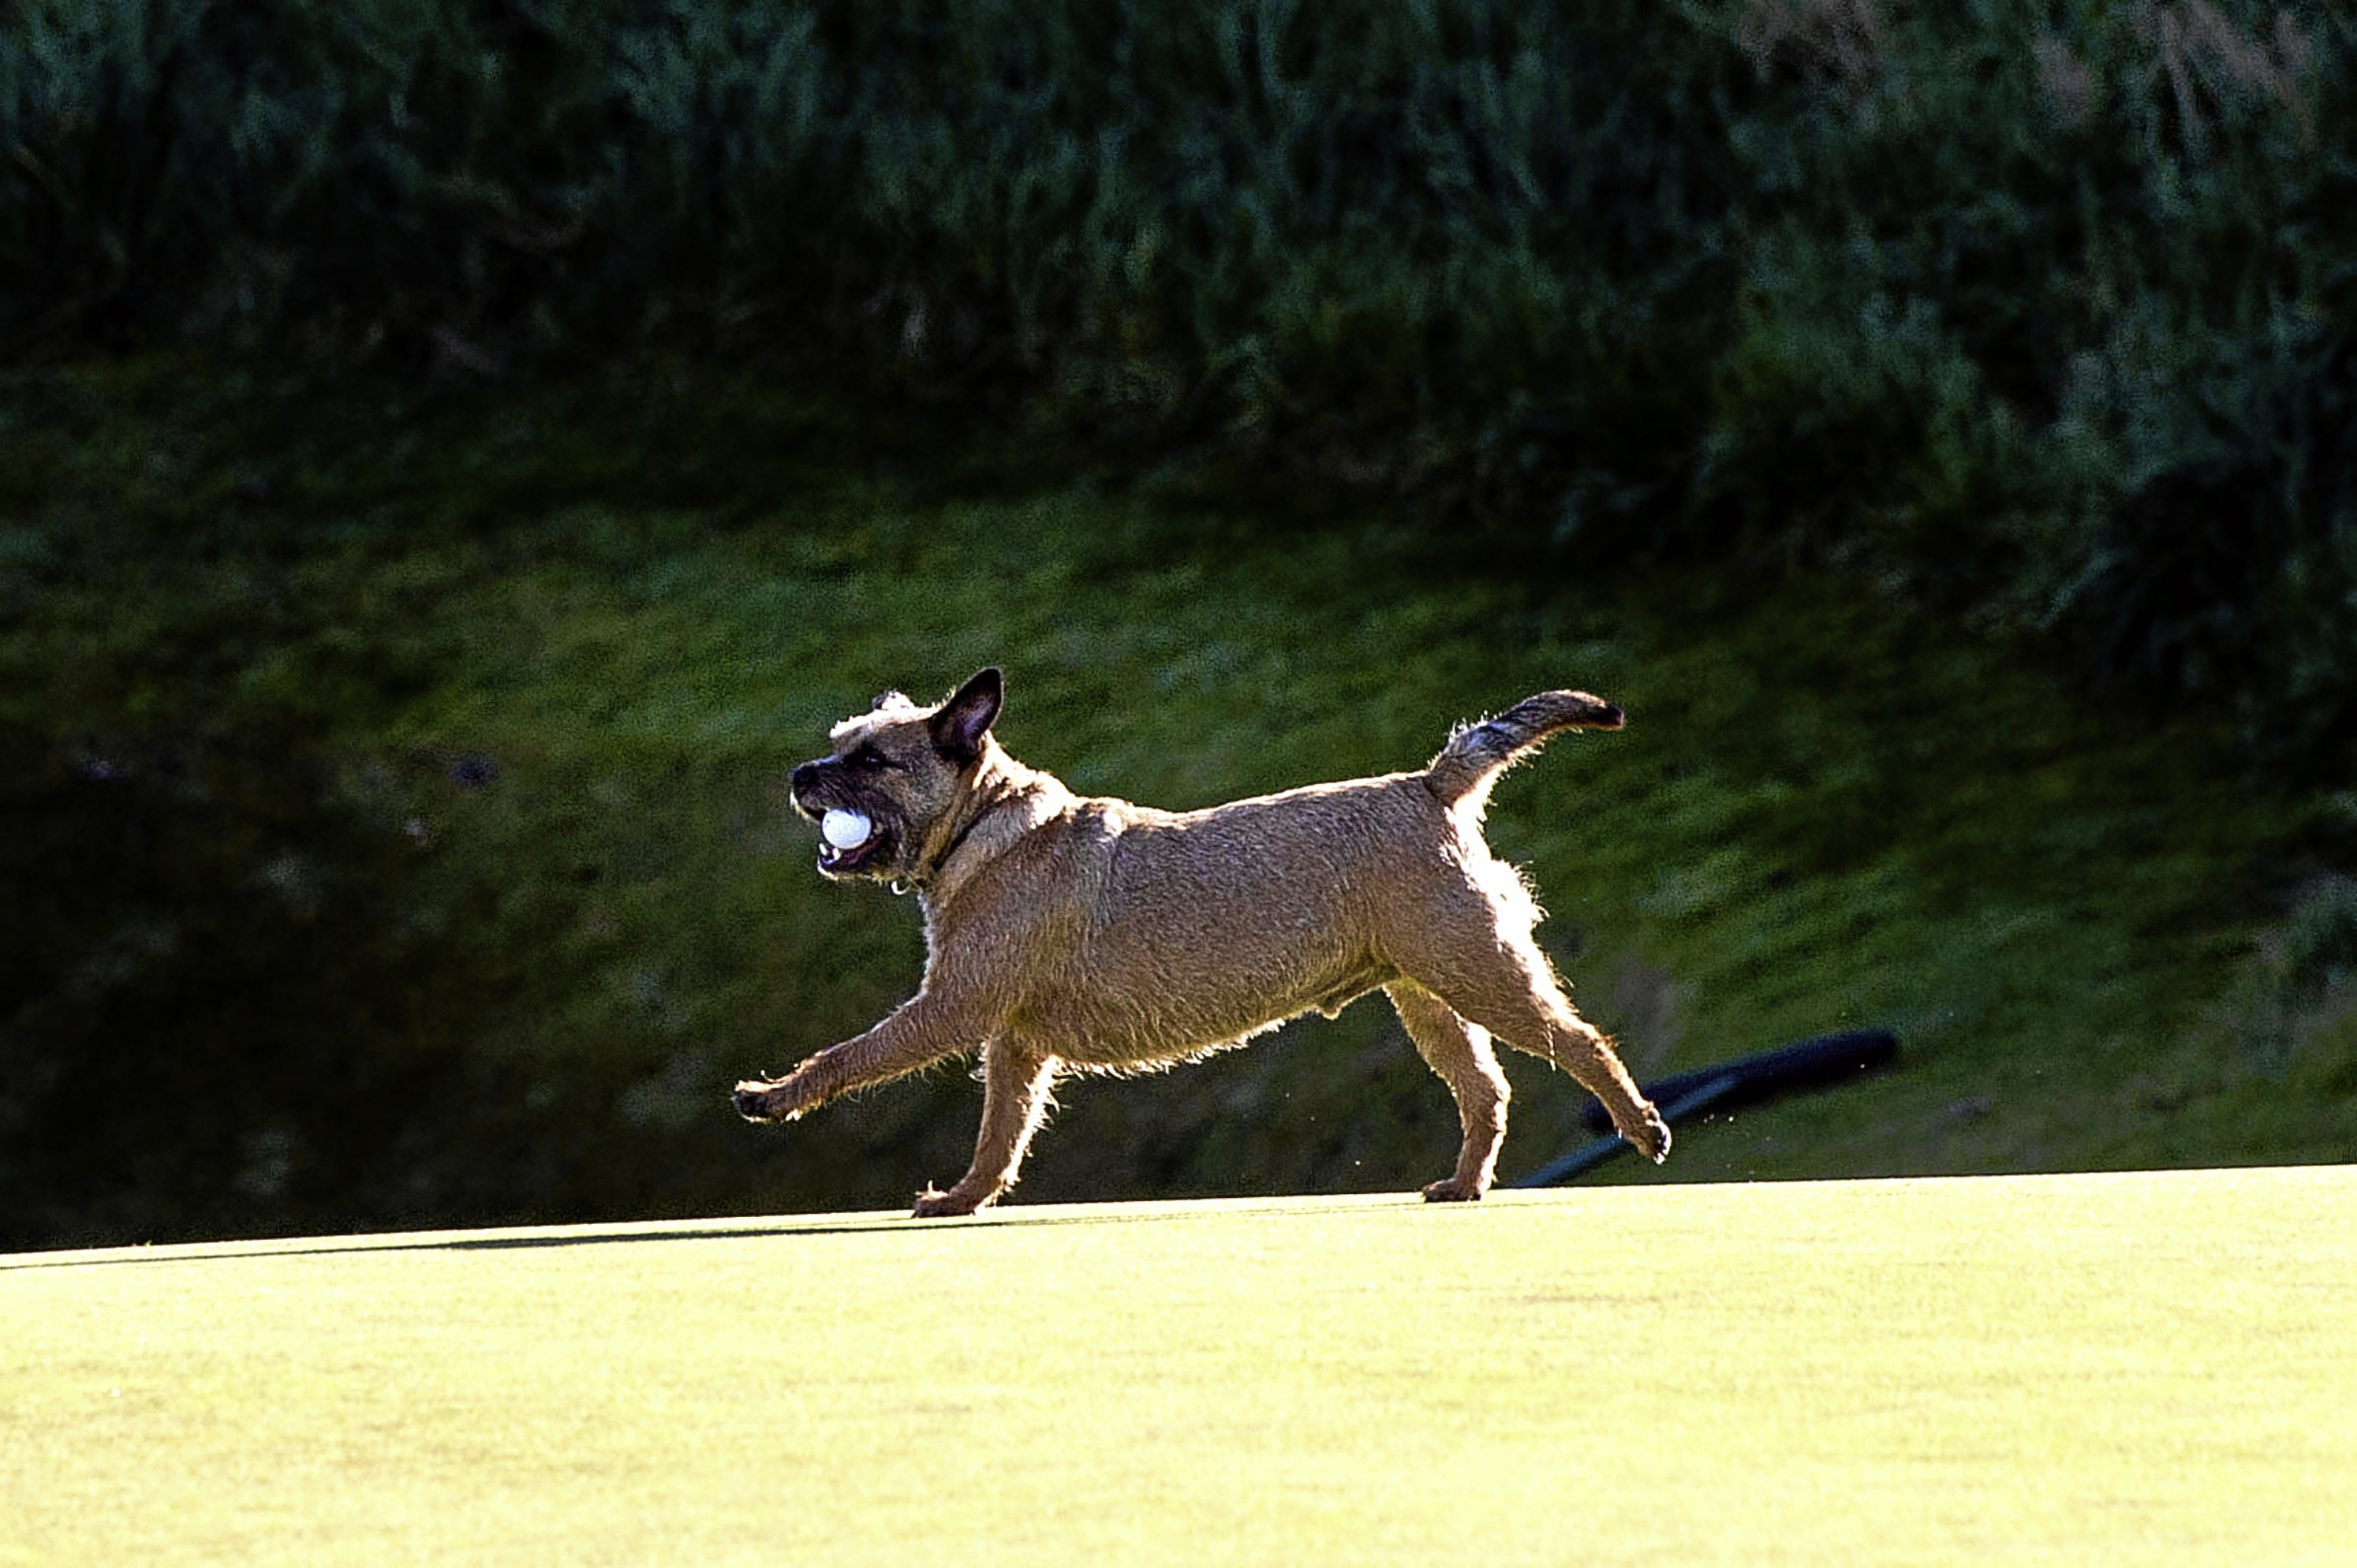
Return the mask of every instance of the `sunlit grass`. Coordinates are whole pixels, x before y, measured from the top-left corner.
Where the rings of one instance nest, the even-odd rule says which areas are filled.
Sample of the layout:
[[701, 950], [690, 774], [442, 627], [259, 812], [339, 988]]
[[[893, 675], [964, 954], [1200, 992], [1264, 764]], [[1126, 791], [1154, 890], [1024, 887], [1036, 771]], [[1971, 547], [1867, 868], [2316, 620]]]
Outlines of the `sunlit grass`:
[[1501, 1196], [1475, 1209], [1432, 1209], [1407, 1197], [1239, 1204], [1040, 1207], [942, 1225], [864, 1215], [0, 1258], [2, 1560], [34, 1562], [1555, 1562], [1593, 1555], [1724, 1563], [2300, 1561], [2346, 1547], [2357, 1443], [2351, 1173], [2344, 1169], [1892, 1183], [1774, 1184]]

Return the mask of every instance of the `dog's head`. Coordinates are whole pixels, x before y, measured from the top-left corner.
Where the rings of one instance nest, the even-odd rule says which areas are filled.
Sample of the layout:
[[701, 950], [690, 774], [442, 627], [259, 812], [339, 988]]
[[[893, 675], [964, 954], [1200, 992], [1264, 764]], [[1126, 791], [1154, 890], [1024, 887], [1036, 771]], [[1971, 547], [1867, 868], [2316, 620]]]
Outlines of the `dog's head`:
[[[817, 868], [834, 878], [914, 879], [925, 869], [919, 862], [937, 827], [952, 817], [973, 786], [1003, 700], [1002, 677], [997, 668], [983, 669], [938, 706], [923, 708], [895, 691], [877, 698], [871, 712], [844, 720], [831, 730], [832, 753], [792, 769], [791, 795], [797, 811], [823, 828]], [[830, 811], [854, 814], [828, 823]]]

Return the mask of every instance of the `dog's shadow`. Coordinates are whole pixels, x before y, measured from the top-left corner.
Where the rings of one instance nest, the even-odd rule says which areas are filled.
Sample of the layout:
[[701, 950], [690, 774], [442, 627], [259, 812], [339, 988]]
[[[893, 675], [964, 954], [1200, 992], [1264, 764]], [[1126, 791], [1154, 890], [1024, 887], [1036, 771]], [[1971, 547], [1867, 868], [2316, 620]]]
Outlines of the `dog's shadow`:
[[[657, 1221], [544, 1230], [390, 1233], [347, 1239], [290, 1239], [278, 1242], [218, 1242], [0, 1257], [0, 1273], [149, 1264], [221, 1262], [286, 1257], [329, 1257], [382, 1253], [525, 1251], [683, 1242], [741, 1241], [871, 1236], [878, 1234], [979, 1235], [1011, 1227], [1135, 1225], [1200, 1216], [1205, 1202], [1148, 1202], [998, 1208], [976, 1216], [938, 1219], [913, 1219], [904, 1210], [782, 1217], [704, 1224]], [[1231, 1205], [1266, 1214], [1332, 1204], [1333, 1197], [1225, 1200]], [[1355, 1202], [1386, 1199], [1404, 1205], [1419, 1202], [1416, 1194], [1360, 1196]]]

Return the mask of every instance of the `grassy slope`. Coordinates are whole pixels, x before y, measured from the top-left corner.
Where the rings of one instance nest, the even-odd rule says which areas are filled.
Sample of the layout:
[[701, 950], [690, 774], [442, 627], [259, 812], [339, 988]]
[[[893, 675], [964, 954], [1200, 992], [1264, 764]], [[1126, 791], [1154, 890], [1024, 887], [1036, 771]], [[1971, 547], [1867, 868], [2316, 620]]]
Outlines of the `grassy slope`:
[[1515, 1194], [1475, 1209], [1426, 1209], [1403, 1197], [1032, 1208], [940, 1226], [864, 1216], [0, 1257], [1, 1558], [28, 1561], [2296, 1561], [2344, 1552], [2357, 1520], [2345, 1481], [2357, 1463], [2357, 1247], [2346, 1224], [2357, 1172], [2311, 1169]]
[[[2266, 904], [2261, 874], [2297, 815], [2247, 788], [2211, 730], [2106, 715], [1975, 642], [1845, 587], [1661, 571], [1610, 578], [1437, 546], [1410, 518], [1148, 483], [1113, 487], [887, 430], [797, 397], [658, 377], [441, 398], [192, 377], [166, 367], [28, 379], [16, 388], [18, 629], [5, 645], [10, 711], [65, 746], [124, 744], [186, 720], [315, 733], [339, 770], [340, 807], [393, 846], [400, 932], [446, 932], [490, 979], [418, 981], [414, 1032], [512, 1069], [473, 1098], [470, 1115], [556, 1105], [484, 1156], [522, 1215], [664, 1214], [886, 1204], [962, 1168], [975, 1091], [953, 1074], [884, 1091], [781, 1133], [737, 1125], [724, 1088], [864, 1026], [915, 982], [914, 911], [873, 891], [822, 886], [776, 779], [883, 683], [933, 693], [987, 660], [1009, 668], [1008, 745], [1076, 784], [1174, 807], [1424, 759], [1454, 720], [1553, 683], [1589, 685], [1628, 704], [1626, 735], [1563, 740], [1499, 791], [1492, 840], [1532, 870], [1552, 918], [1541, 935], [1641, 1073], [1674, 1070], [1833, 1027], [1883, 1023], [1905, 1036], [1904, 1069], [1851, 1090], [1690, 1131], [1668, 1174], [1690, 1178], [1954, 1172], [2344, 1157], [2357, 1015], [2290, 1041], [2219, 1014]], [[1026, 1191], [1048, 1198], [1398, 1188], [1446, 1168], [1455, 1118], [1378, 1004], [1259, 1049], [1135, 1084], [1071, 1086]], [[234, 1234], [283, 1224], [311, 1161], [347, 1124], [332, 1101], [262, 1128], [277, 1167], [231, 1173], [262, 1198], [204, 1221]], [[1520, 1060], [1510, 1176], [1584, 1138], [1572, 1090]], [[427, 1127], [361, 1188], [496, 1140]], [[264, 838], [235, 875], [273, 886], [287, 858]], [[493, 758], [490, 787], [454, 788], [453, 757]]]

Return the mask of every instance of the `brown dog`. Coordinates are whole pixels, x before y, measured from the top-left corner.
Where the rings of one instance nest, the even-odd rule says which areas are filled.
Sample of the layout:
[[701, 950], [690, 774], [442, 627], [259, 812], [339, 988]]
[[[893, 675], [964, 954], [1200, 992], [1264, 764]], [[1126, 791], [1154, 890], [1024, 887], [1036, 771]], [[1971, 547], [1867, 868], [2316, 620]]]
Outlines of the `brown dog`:
[[1539, 914], [1517, 872], [1491, 855], [1479, 825], [1496, 776], [1556, 730], [1620, 727], [1620, 710], [1586, 693], [1545, 692], [1454, 735], [1426, 769], [1300, 789], [1178, 814], [1109, 798], [1084, 798], [1006, 755], [990, 733], [1003, 701], [1000, 671], [987, 668], [930, 710], [895, 693], [832, 730], [834, 753], [793, 770], [791, 798], [824, 832], [818, 866], [828, 877], [886, 880], [920, 894], [930, 952], [920, 992], [866, 1033], [816, 1053], [782, 1079], [740, 1082], [733, 1101], [748, 1121], [789, 1121], [841, 1095], [980, 1047], [985, 1096], [973, 1167], [948, 1191], [920, 1194], [917, 1216], [971, 1214], [1011, 1185], [1060, 1073], [1149, 1069], [1223, 1049], [1313, 1007], [1329, 1015], [1372, 988], [1384, 988], [1415, 1047], [1457, 1098], [1464, 1137], [1454, 1174], [1423, 1189], [1429, 1200], [1478, 1200], [1490, 1185], [1504, 1127], [1509, 1088], [1491, 1049], [1493, 1037], [1559, 1066], [1601, 1100], [1622, 1135], [1658, 1163], [1671, 1135], [1600, 1033], [1578, 1017], [1531, 934]]

